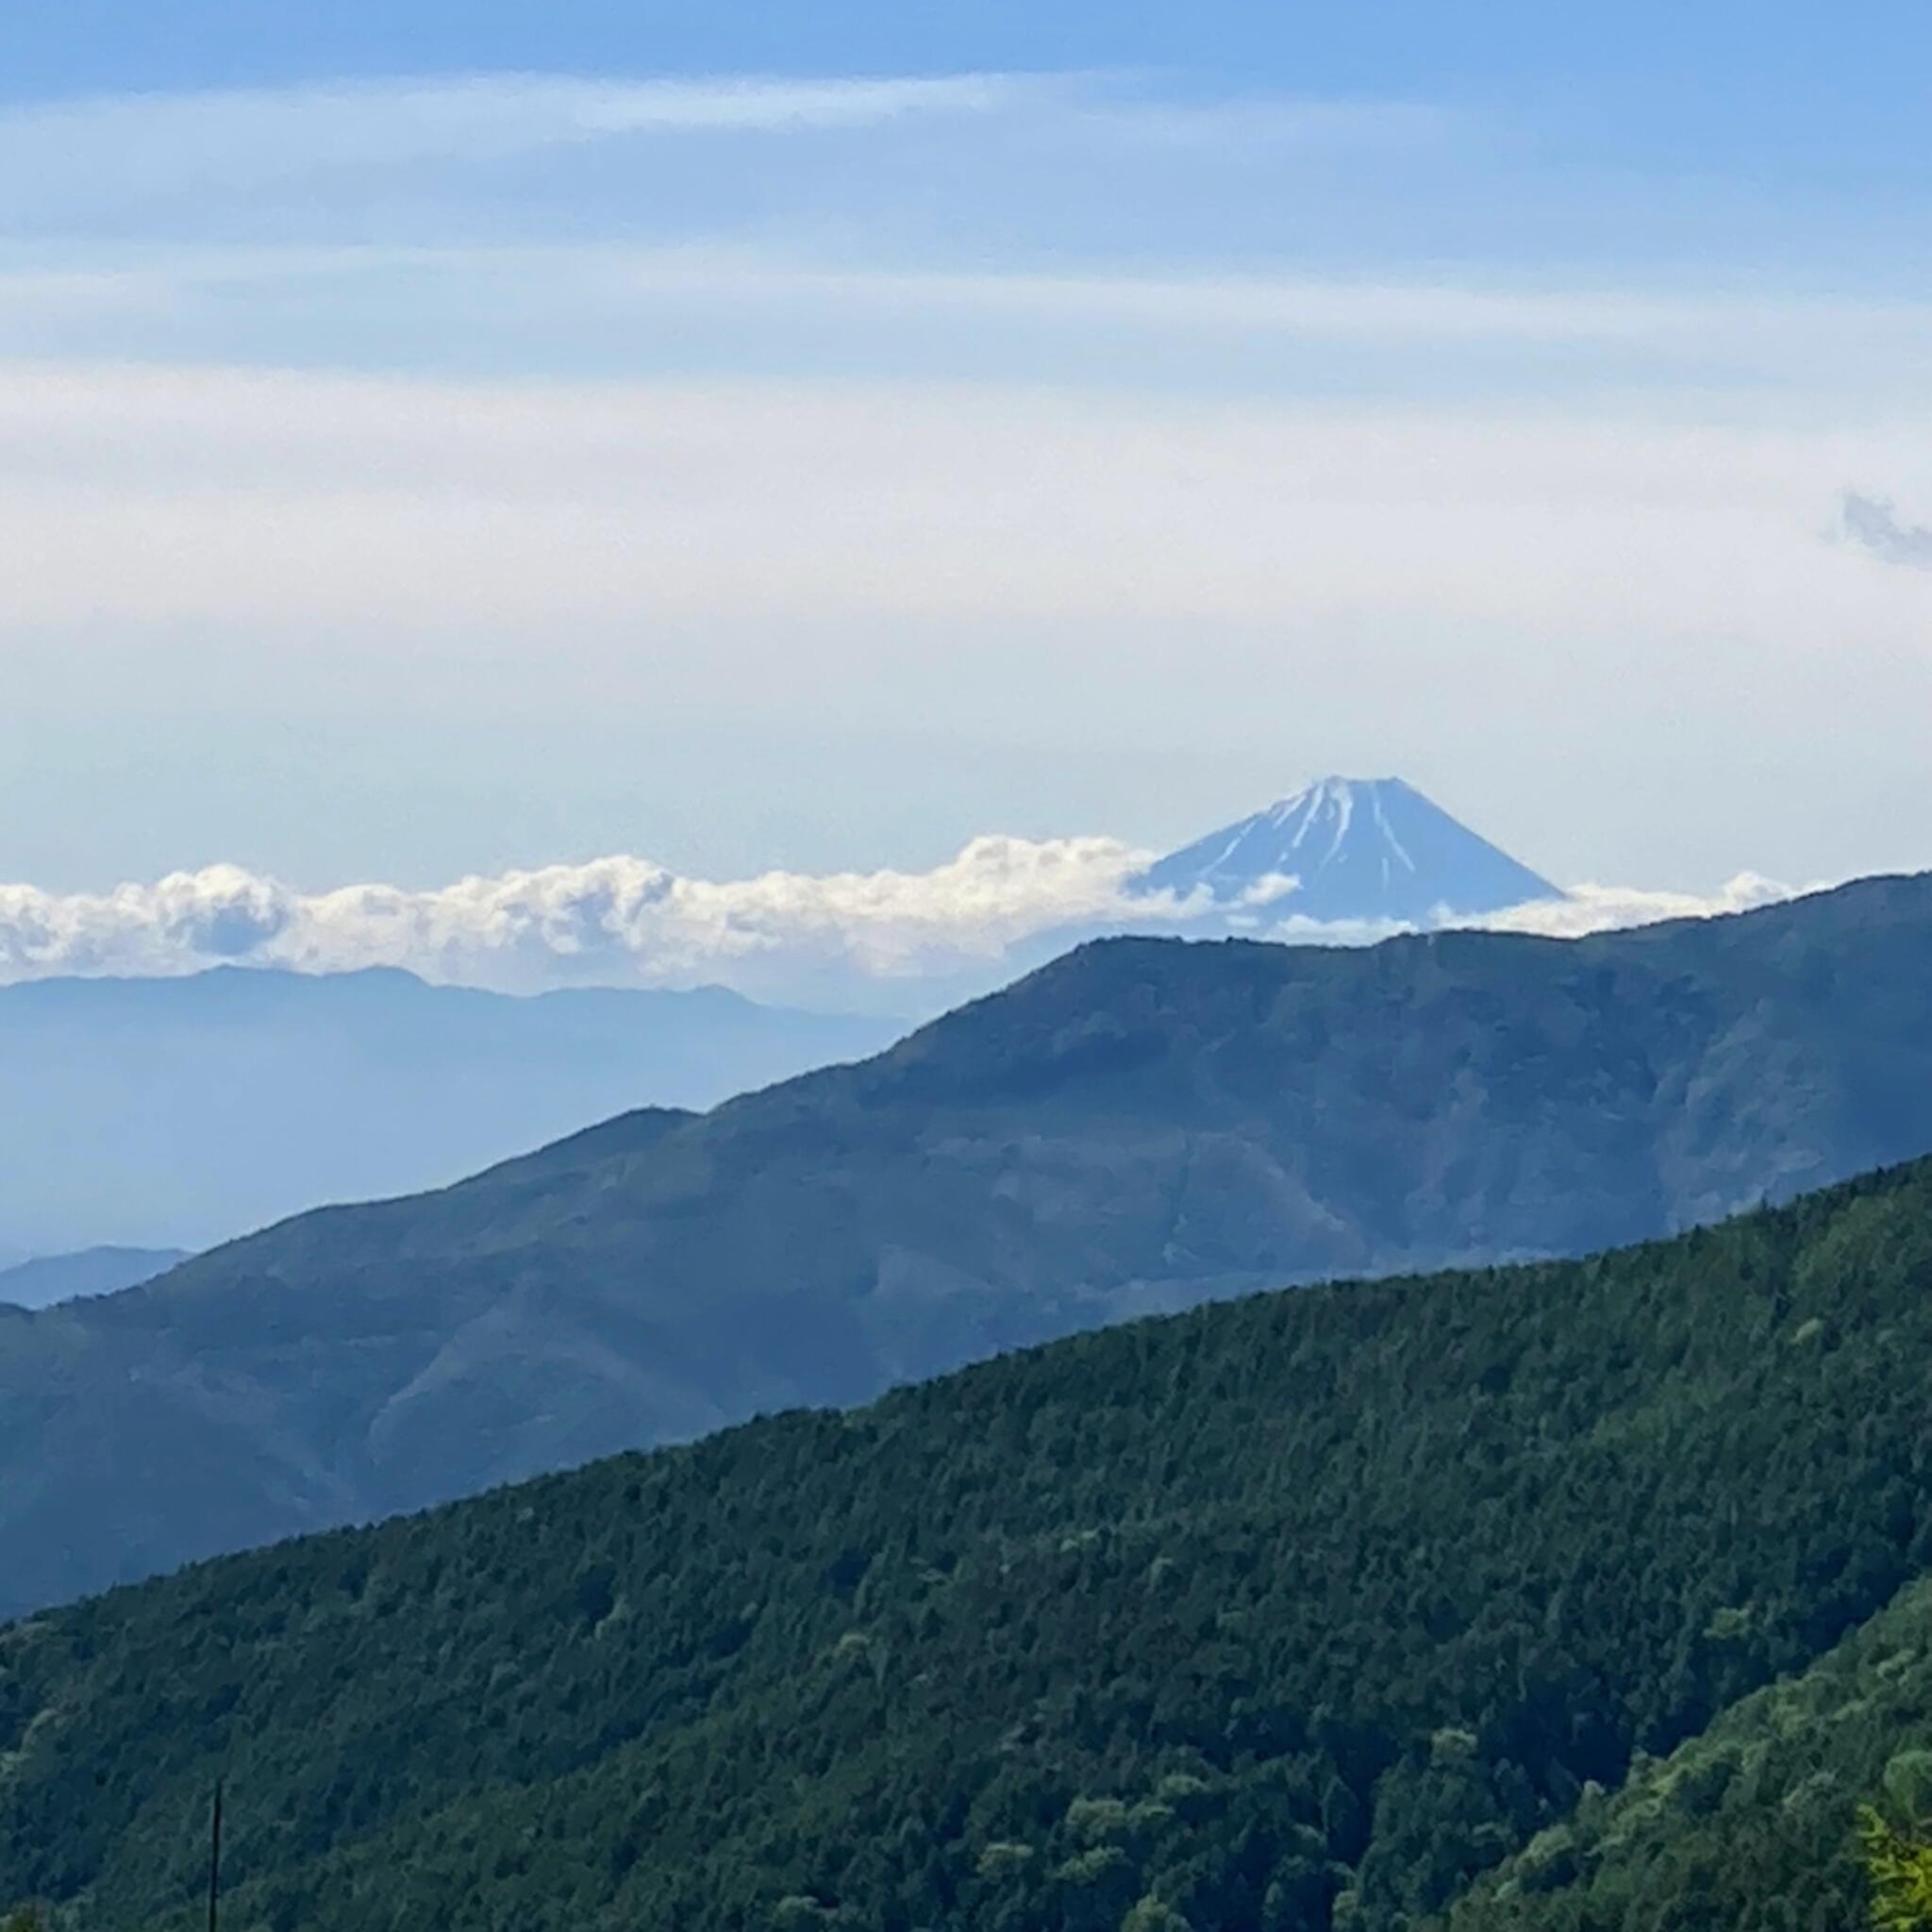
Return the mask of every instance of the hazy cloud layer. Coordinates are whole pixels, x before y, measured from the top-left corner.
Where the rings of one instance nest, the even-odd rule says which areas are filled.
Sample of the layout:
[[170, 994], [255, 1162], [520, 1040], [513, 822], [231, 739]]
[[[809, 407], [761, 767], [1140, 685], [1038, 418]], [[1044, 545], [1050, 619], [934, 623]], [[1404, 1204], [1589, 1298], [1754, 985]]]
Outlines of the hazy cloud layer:
[[1922, 570], [1932, 570], [1932, 527], [1902, 522], [1892, 502], [1846, 491], [1841, 502], [1842, 527], [1847, 539], [1882, 561]]
[[[525, 991], [572, 984], [665, 986], [718, 982], [764, 997], [814, 997], [920, 1010], [964, 984], [991, 983], [1028, 943], [1100, 928], [1186, 929], [1207, 908], [1168, 895], [1137, 895], [1130, 883], [1149, 856], [1105, 837], [1035, 841], [987, 835], [929, 872], [811, 874], [777, 872], [724, 882], [680, 876], [644, 858], [623, 857], [464, 880], [429, 891], [370, 883], [308, 895], [234, 866], [216, 866], [101, 894], [56, 894], [26, 886], [0, 887], [0, 980], [74, 974], [172, 974], [235, 962], [319, 972], [397, 965], [433, 979]], [[1709, 897], [1583, 885], [1569, 899], [1524, 907], [1481, 924], [1567, 938], [1617, 926], [1740, 910], [1790, 896], [1794, 889], [1744, 874]], [[1227, 922], [1252, 937], [1317, 943], [1364, 943], [1404, 929], [1391, 924], [1326, 924], [1294, 916], [1292, 882], [1283, 881]]]
[[1625, 641], [1634, 633], [1705, 641], [1714, 629], [1808, 641], [1845, 628], [1924, 639], [1923, 602], [1815, 541], [1819, 473], [1856, 447], [1908, 466], [1917, 447], [1904, 426], [1823, 433], [1607, 413], [1134, 397], [945, 383], [719, 380], [564, 384], [371, 380], [292, 373], [0, 365], [0, 510], [14, 540], [0, 556], [0, 598], [19, 623], [328, 625], [390, 639], [399, 630], [543, 624], [546, 653], [568, 647], [558, 628], [575, 622], [1017, 615], [1254, 621], [1279, 627], [1393, 618], [1415, 633], [1466, 623]]
[[[1080, 819], [1098, 758], [1143, 775], [1166, 748], [1238, 763], [1158, 809], [1111, 793], [1095, 815], [1145, 842], [1171, 841], [1298, 772], [1374, 764], [1410, 772], [1556, 877], [1722, 877], [1742, 853], [1798, 876], [1925, 864], [1926, 577], [1818, 537], [1842, 475], [1883, 475], [1916, 502], [1931, 447], [1913, 414], [1746, 423], [1644, 408], [1170, 396], [906, 380], [450, 381], [196, 368], [0, 366], [0, 607], [8, 613], [0, 760], [14, 877], [156, 876], [175, 851], [236, 851], [238, 812], [253, 863], [313, 877], [446, 876], [484, 839], [499, 852], [672, 849], [689, 873], [733, 875], [763, 853], [814, 868], [853, 846], [842, 834], [784, 848], [757, 819], [774, 808], [760, 742], [802, 747], [786, 786], [801, 821], [888, 824], [870, 850], [902, 864], [1007, 811], [1030, 833]], [[70, 831], [16, 774], [41, 765], [70, 800], [75, 768], [100, 759], [124, 819], [170, 808], [157, 752], [175, 756], [174, 797], [228, 773], [223, 803], [163, 841]], [[920, 812], [940, 776], [873, 748], [934, 733], [1002, 751], [997, 789], [944, 805], [898, 843], [889, 822]], [[425, 855], [410, 825], [441, 794], [476, 798], [476, 827]], [[291, 806], [309, 728], [364, 755]], [[594, 782], [625, 805], [570, 822], [515, 808]], [[1788, 780], [1833, 743], [1841, 818]], [[651, 791], [672, 739], [707, 748]]]

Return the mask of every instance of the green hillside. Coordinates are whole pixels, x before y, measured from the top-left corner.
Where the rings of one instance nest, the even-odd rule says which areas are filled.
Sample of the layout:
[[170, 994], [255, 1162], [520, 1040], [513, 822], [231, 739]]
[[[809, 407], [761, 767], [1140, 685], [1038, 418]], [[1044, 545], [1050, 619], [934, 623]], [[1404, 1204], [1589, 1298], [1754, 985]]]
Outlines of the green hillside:
[[[1347, 1927], [1390, 1932], [1453, 1906], [1480, 1875], [1625, 1784], [1636, 1752], [1661, 1758], [1762, 1687], [1812, 1667], [1932, 1567], [1932, 1457], [1924, 1365], [1932, 1356], [1932, 1163], [1706, 1231], [1594, 1260], [1266, 1296], [1069, 1341], [894, 1395], [854, 1416], [789, 1414], [650, 1457], [625, 1457], [421, 1517], [225, 1559], [0, 1633], [0, 1896], [44, 1896], [103, 1932], [193, 1911], [208, 1787], [229, 1778], [231, 1920], [239, 1928], [848, 1928], [872, 1932]], [[1845, 1782], [1883, 1770], [1875, 1746]]]
[[1932, 877], [1874, 880], [1753, 914], [1566, 941], [1453, 932], [1352, 950], [1125, 940], [1087, 946], [861, 1064], [825, 1070], [700, 1115], [631, 1115], [438, 1193], [313, 1213], [192, 1260], [152, 1287], [25, 1318], [0, 1314], [0, 1617], [293, 1533], [373, 1519], [798, 1406], [849, 1406], [967, 1362], [1119, 1320], [1295, 1281], [1580, 1254], [1667, 1232], [1932, 1150]]
[[1890, 1815], [1932, 1819], [1932, 1583], [1922, 1578], [1803, 1674], [1755, 1692], [1662, 1760], [1640, 1760], [1618, 1791], [1590, 1793], [1570, 1819], [1550, 1827], [1456, 1907], [1446, 1932], [1585, 1932], [1624, 1926], [1724, 1927], [1725, 1932], [1786, 1932], [1786, 1928], [1853, 1927], [1862, 1923], [1866, 1880], [1855, 1849], [1858, 1807], [1875, 1802]]

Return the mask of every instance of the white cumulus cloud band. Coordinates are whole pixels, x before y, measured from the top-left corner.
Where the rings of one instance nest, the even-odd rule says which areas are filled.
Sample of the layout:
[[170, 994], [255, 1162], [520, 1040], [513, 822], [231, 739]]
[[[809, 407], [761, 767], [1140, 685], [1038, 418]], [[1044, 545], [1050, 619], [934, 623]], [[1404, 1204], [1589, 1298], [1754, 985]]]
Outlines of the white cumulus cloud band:
[[[0, 982], [69, 974], [175, 974], [231, 962], [319, 973], [394, 966], [441, 981], [531, 991], [572, 983], [662, 987], [718, 982], [758, 996], [837, 998], [841, 1003], [916, 1005], [995, 976], [1024, 942], [1097, 929], [1189, 930], [1206, 905], [1136, 892], [1133, 882], [1149, 856], [1111, 838], [1037, 840], [984, 835], [932, 870], [812, 874], [778, 872], [725, 882], [684, 876], [630, 855], [469, 878], [429, 891], [364, 883], [309, 894], [230, 864], [100, 892], [58, 894], [27, 885], [0, 886]], [[1746, 909], [1793, 895], [1793, 888], [1744, 874], [1709, 897], [1586, 885], [1568, 895], [1474, 922], [1499, 929], [1570, 938], [1609, 928]], [[1391, 935], [1394, 925], [1324, 924], [1295, 915], [1291, 889], [1237, 909], [1221, 928], [1288, 941], [1355, 944]]]
[[1563, 899], [1537, 902], [1487, 917], [1482, 923], [1487, 929], [1564, 939], [1581, 938], [1598, 932], [1683, 919], [1727, 915], [1747, 911], [1824, 889], [1825, 881], [1796, 888], [1746, 871], [1736, 875], [1711, 894], [1703, 895], [1588, 883], [1571, 887]]
[[365, 883], [308, 895], [230, 864], [96, 893], [55, 894], [25, 885], [0, 887], [0, 980], [81, 974], [175, 974], [230, 961], [321, 972], [399, 965], [436, 979], [525, 990], [571, 982], [675, 985], [703, 980], [760, 984], [836, 971], [862, 980], [917, 979], [994, 961], [1016, 941], [1062, 924], [1109, 917], [1141, 857], [1118, 841], [1100, 838], [1043, 841], [982, 836], [931, 871], [806, 874], [774, 872], [734, 882], [683, 877], [643, 858], [622, 856], [458, 881], [428, 891]]

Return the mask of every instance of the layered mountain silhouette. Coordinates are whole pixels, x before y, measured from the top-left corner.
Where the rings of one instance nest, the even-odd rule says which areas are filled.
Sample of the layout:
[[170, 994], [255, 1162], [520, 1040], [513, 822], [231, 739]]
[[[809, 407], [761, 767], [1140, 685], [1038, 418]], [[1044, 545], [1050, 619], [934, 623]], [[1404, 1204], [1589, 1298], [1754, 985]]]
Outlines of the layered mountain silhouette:
[[393, 969], [325, 976], [230, 967], [182, 978], [49, 980], [0, 988], [0, 1246], [49, 1255], [104, 1244], [201, 1248], [314, 1205], [439, 1186], [508, 1155], [642, 1102], [699, 1108], [826, 1062], [874, 1053], [905, 1029], [895, 1023], [759, 1007], [729, 991], [571, 991], [528, 999], [429, 984]]
[[1406, 938], [1365, 950], [1125, 940], [1094, 943], [860, 1064], [826, 1069], [701, 1114], [635, 1113], [437, 1193], [310, 1214], [193, 1259], [155, 1284], [36, 1314], [0, 1311], [0, 1612], [54, 1601], [209, 1553], [453, 1497], [508, 1479], [801, 1404], [847, 1404], [995, 1351], [1252, 1288], [1475, 1260], [1582, 1253], [1707, 1220], [1932, 1148], [1932, 878], [1874, 880], [1757, 913], [1561, 942], [1460, 931]]
[[108, 1293], [151, 1279], [189, 1257], [186, 1251], [98, 1247], [70, 1254], [35, 1257], [0, 1270], [0, 1303], [29, 1308], [47, 1307], [73, 1298]]
[[[0, 1262], [108, 1245], [198, 1249], [311, 1206], [441, 1185], [505, 1156], [622, 1109], [646, 1104], [700, 1108], [814, 1067], [875, 1052], [905, 1029], [900, 1022], [762, 1007], [717, 987], [688, 991], [577, 990], [529, 999], [430, 984], [391, 968], [332, 975], [228, 967], [175, 978], [62, 978], [0, 988], [0, 1056], [7, 1106], [0, 1109]], [[1160, 860], [1140, 882], [1146, 890], [1203, 903], [1184, 929], [1195, 936], [1262, 929], [1287, 917], [1367, 925], [1426, 924], [1445, 912], [1482, 913], [1557, 891], [1399, 781], [1330, 778]], [[1034, 935], [987, 972], [924, 988], [925, 1013], [1105, 932], [1175, 929], [1166, 905], [1157, 918]]]
[[1173, 892], [1183, 897], [1204, 890], [1218, 908], [1265, 908], [1270, 915], [1335, 923], [1377, 922], [1421, 924], [1446, 915], [1476, 915], [1503, 910], [1530, 901], [1562, 897], [1560, 890], [1472, 831], [1399, 778], [1361, 779], [1330, 776], [1181, 849], [1152, 866], [1140, 882], [1143, 890]]

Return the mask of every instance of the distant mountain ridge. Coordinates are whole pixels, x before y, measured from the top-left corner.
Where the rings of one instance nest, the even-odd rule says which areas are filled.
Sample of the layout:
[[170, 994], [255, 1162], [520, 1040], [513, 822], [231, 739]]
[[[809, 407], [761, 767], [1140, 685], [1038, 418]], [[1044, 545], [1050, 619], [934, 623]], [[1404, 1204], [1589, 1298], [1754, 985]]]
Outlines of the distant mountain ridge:
[[1530, 901], [1563, 897], [1559, 889], [1462, 824], [1400, 778], [1357, 779], [1332, 775], [1169, 855], [1141, 876], [1141, 889], [1186, 895], [1204, 889], [1218, 907], [1261, 908], [1273, 918], [1299, 917], [1324, 923], [1372, 922], [1420, 924], [1447, 913], [1469, 915], [1501, 911]]
[[75, 1297], [113, 1292], [157, 1276], [190, 1257], [186, 1250], [109, 1247], [88, 1249], [66, 1255], [34, 1257], [0, 1270], [0, 1304], [27, 1308], [44, 1307]]
[[375, 1516], [798, 1404], [844, 1404], [999, 1351], [1253, 1288], [1484, 1260], [1591, 1252], [1703, 1221], [1932, 1149], [1932, 877], [1875, 880], [1741, 916], [1559, 941], [1457, 930], [1349, 949], [1128, 940], [1093, 943], [862, 1063], [825, 1069], [696, 1116], [633, 1114], [437, 1193], [311, 1213], [186, 1263], [158, 1283], [36, 1315], [0, 1313], [0, 1615], [306, 1528]]
[[329, 975], [228, 966], [183, 978], [46, 979], [0, 988], [0, 1246], [42, 1255], [108, 1244], [201, 1248], [325, 1202], [391, 1195], [442, 1183], [599, 1119], [646, 1104], [699, 1108], [825, 1063], [874, 1053], [905, 1029], [896, 1023], [762, 1007], [718, 987], [687, 991], [578, 990], [525, 998], [428, 983], [392, 968]]
[[[392, 967], [321, 975], [263, 967], [225, 966], [177, 978], [44, 978], [0, 989], [0, 1261], [108, 1245], [198, 1250], [315, 1206], [437, 1187], [599, 1119], [641, 1106], [701, 1108], [829, 1062], [865, 1058], [906, 1030], [896, 1021], [761, 1007], [728, 991], [574, 990], [524, 998], [425, 982]], [[966, 997], [1097, 936], [1138, 931], [1268, 937], [1283, 920], [1369, 934], [1553, 895], [1557, 889], [1466, 829], [1402, 781], [1330, 778], [1160, 860], [1137, 882], [1160, 903], [1141, 918], [1131, 887], [1111, 917], [1028, 936], [951, 977], [907, 987], [914, 1000]], [[1170, 894], [1198, 908], [1177, 927]]]

